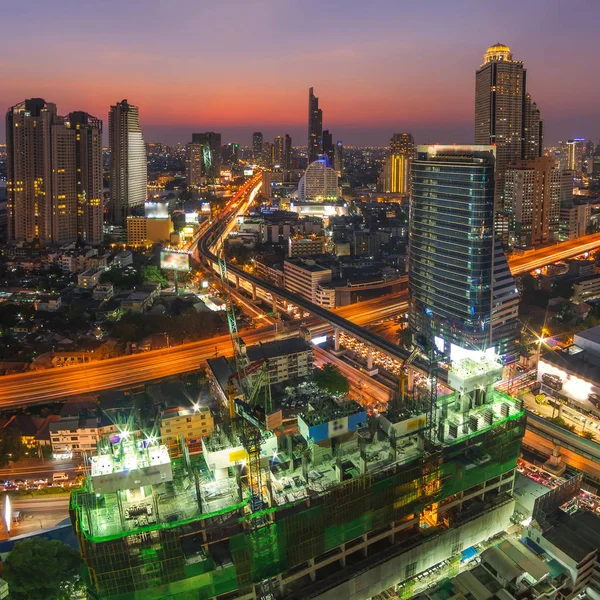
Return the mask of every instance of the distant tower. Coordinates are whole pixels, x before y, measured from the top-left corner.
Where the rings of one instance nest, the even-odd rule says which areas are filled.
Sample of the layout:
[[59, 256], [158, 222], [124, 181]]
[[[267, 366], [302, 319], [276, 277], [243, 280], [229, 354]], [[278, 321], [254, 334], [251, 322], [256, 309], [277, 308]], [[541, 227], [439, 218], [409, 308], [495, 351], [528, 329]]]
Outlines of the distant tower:
[[415, 155], [416, 148], [413, 136], [409, 133], [395, 133], [390, 140], [389, 166], [387, 170], [389, 174], [389, 182], [386, 186], [386, 191], [391, 193], [408, 194], [410, 191], [410, 167]]
[[343, 173], [344, 159], [344, 153], [343, 144], [342, 140], [338, 140], [335, 147], [334, 152], [334, 167], [338, 175], [338, 177], [342, 177]]
[[75, 154], [77, 174], [76, 188], [77, 192], [77, 228], [78, 236], [84, 241], [93, 245], [100, 244], [103, 239], [103, 171], [102, 148], [102, 121], [84, 112], [77, 111], [71, 113], [65, 117], [65, 125], [76, 133], [75, 138]]
[[285, 170], [290, 170], [292, 166], [292, 139], [290, 135], [286, 133], [284, 141], [284, 166], [283, 164]]
[[139, 108], [124, 100], [111, 106], [109, 114], [110, 177], [111, 223], [124, 226], [131, 207], [144, 205], [147, 194], [147, 167], [146, 148], [139, 121]]
[[260, 164], [262, 159], [263, 143], [263, 136], [262, 132], [254, 132], [252, 137], [253, 161], [256, 164]]
[[475, 110], [475, 143], [479, 145], [496, 145], [496, 170], [495, 208], [497, 212], [504, 213], [504, 174], [509, 162], [525, 158], [534, 158], [542, 153], [542, 125], [539, 112], [526, 93], [526, 71], [522, 61], [514, 61], [510, 49], [506, 46], [498, 43], [488, 48], [484, 56], [484, 62], [476, 73]]
[[221, 134], [213, 132], [206, 132], [202, 133], [192, 133], [192, 143], [196, 143], [202, 145], [202, 153], [203, 159], [202, 168], [204, 176], [212, 183], [220, 176], [221, 164]]
[[200, 188], [202, 184], [203, 170], [202, 171], [203, 161], [203, 144], [190, 142], [186, 146], [186, 180], [188, 191], [196, 190]]
[[274, 165], [281, 167], [283, 167], [284, 157], [284, 139], [280, 136], [276, 136], [274, 139]]
[[323, 153], [323, 148], [322, 111], [319, 107], [318, 98], [313, 93], [312, 86], [309, 90], [308, 117], [308, 162], [309, 164], [317, 160], [318, 156]]

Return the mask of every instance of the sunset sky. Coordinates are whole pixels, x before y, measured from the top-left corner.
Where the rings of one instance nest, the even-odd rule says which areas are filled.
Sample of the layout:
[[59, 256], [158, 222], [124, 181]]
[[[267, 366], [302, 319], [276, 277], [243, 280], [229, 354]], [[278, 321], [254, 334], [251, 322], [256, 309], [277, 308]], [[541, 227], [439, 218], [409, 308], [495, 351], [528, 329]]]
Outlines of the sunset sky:
[[[346, 144], [386, 144], [393, 130], [411, 131], [418, 142], [472, 142], [473, 133], [474, 75], [488, 46], [498, 41], [510, 46], [515, 59], [525, 61], [529, 91], [545, 118], [546, 143], [580, 136], [600, 141], [600, 80], [598, 62], [598, 25], [600, 21], [600, 0], [505, 0], [499, 3], [482, 0], [321, 0], [54, 0], [3, 3], [1, 13], [3, 51], [0, 58], [0, 107], [2, 111], [27, 97], [42, 97], [57, 104], [60, 114], [83, 109], [106, 121], [109, 105], [125, 98], [139, 107], [146, 140], [171, 143], [190, 140], [192, 131], [221, 131], [224, 140], [250, 144], [252, 130], [263, 131], [266, 138], [291, 133], [295, 145], [306, 145], [307, 98], [310, 85], [314, 87], [324, 113], [324, 126]], [[4, 122], [2, 118], [0, 139], [4, 141]]]

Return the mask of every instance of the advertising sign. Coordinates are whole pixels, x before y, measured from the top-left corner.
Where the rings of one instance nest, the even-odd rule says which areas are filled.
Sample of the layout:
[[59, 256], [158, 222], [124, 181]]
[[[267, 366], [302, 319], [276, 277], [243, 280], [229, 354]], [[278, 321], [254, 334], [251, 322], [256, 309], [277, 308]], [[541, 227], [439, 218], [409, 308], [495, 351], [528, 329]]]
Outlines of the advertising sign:
[[189, 260], [190, 256], [188, 253], [180, 252], [176, 252], [168, 250], [161, 250], [160, 257], [160, 267], [163, 269], [186, 272], [191, 270]]

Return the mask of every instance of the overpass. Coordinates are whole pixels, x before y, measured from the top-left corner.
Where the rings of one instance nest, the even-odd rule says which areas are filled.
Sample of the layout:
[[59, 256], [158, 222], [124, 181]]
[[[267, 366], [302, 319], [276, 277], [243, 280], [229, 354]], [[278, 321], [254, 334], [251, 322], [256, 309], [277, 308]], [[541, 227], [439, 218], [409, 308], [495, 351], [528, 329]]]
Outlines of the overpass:
[[512, 255], [508, 260], [509, 267], [513, 275], [521, 275], [536, 269], [541, 268], [558, 261], [568, 259], [596, 249], [600, 247], [600, 233], [596, 233], [571, 240], [566, 241], [554, 245], [527, 252], [521, 255]]

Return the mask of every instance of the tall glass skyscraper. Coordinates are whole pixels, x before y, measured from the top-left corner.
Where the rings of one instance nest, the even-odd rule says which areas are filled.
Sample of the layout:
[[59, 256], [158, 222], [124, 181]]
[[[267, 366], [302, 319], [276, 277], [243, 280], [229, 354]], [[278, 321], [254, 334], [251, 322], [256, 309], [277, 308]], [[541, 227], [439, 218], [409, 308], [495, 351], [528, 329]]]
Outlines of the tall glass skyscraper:
[[417, 158], [412, 165], [412, 191], [410, 208], [409, 261], [410, 324], [416, 338], [436, 346], [445, 353], [450, 354], [452, 344], [468, 349], [483, 350], [493, 346], [506, 361], [517, 354], [518, 324], [518, 293], [500, 244], [496, 242], [494, 234], [494, 180], [495, 146], [418, 146]]
[[308, 115], [308, 164], [314, 162], [323, 152], [323, 131], [322, 126], [323, 120], [322, 115], [322, 111], [319, 107], [319, 101], [313, 92], [312, 86], [309, 90]]

